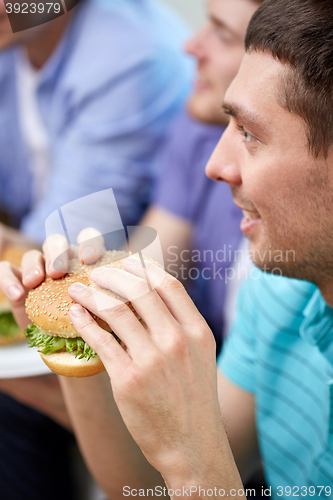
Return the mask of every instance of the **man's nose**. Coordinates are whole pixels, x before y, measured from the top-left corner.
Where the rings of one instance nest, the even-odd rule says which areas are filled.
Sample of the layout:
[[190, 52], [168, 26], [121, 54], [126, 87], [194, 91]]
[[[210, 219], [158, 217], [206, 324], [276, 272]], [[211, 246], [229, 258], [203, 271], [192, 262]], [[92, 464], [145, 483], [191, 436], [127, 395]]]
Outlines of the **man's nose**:
[[228, 183], [231, 187], [240, 186], [242, 182], [241, 174], [239, 165], [240, 159], [237, 144], [234, 143], [232, 139], [232, 133], [229, 126], [228, 126], [215, 149], [206, 167], [206, 175], [213, 180]]
[[187, 53], [193, 56], [197, 59], [200, 60], [205, 57], [205, 44], [207, 41], [208, 30], [208, 26], [206, 25], [187, 41], [184, 48]]

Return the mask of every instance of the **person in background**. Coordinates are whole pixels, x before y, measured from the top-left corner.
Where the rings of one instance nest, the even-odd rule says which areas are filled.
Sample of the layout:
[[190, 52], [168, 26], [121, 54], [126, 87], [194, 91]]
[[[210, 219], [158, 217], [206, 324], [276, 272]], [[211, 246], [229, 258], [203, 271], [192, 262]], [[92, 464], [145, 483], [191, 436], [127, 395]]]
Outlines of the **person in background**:
[[[0, 212], [10, 226], [0, 224], [0, 248], [6, 244], [25, 244], [28, 239], [40, 245], [45, 237], [45, 221], [49, 214], [72, 200], [112, 187], [124, 225], [136, 224], [150, 200], [152, 187], [158, 170], [156, 158], [176, 114], [188, 93], [191, 70], [180, 50], [187, 32], [180, 21], [159, 3], [152, 0], [81, 0], [75, 8], [51, 22], [13, 34], [6, 11], [6, 1], [0, 0]], [[0, 479], [2, 495], [9, 500], [74, 498], [68, 474], [64, 474], [69, 458], [67, 449], [68, 437], [63, 427], [70, 428], [56, 378], [51, 376], [1, 381], [0, 408]], [[28, 406], [39, 408], [39, 413]], [[92, 221], [97, 213], [91, 213]]]
[[[12, 33], [7, 14], [4, 0], [0, 0], [0, 148], [0, 208], [13, 227], [19, 227], [21, 234], [40, 243], [45, 240], [45, 220], [56, 209], [75, 199], [109, 187], [113, 188], [120, 213], [125, 225], [136, 224], [148, 204], [158, 166], [155, 159], [166, 135], [168, 128], [188, 93], [191, 74], [189, 63], [180, 51], [187, 32], [179, 20], [155, 0], [108, 0], [81, 0], [76, 7], [66, 14], [48, 23], [16, 33]], [[6, 242], [16, 241], [11, 230], [2, 225], [0, 246]]]
[[[249, 0], [215, 0], [208, 3], [208, 23], [187, 44], [187, 51], [198, 60], [198, 77], [187, 107], [178, 120], [160, 157], [162, 172], [154, 198], [154, 204], [148, 210], [140, 224], [156, 228], [161, 241], [167, 270], [180, 273], [182, 251], [187, 260], [192, 250], [198, 250], [203, 260], [194, 264], [207, 279], [194, 279], [191, 293], [202, 313], [208, 320], [213, 329], [219, 350], [221, 346], [223, 326], [223, 303], [225, 299], [225, 274], [229, 256], [216, 253], [227, 248], [227, 252], [235, 250], [239, 245], [241, 234], [239, 227], [242, 212], [234, 205], [228, 187], [212, 181], [205, 176], [204, 168], [228, 122], [228, 116], [221, 110], [221, 103], [227, 88], [236, 74], [244, 53], [244, 37], [249, 20], [261, 2]], [[123, 439], [130, 441], [125, 430], [117, 433], [121, 420], [114, 403], [107, 376], [103, 374], [84, 381], [80, 380], [62, 381], [65, 397], [71, 399], [69, 407], [75, 416], [72, 420], [86, 460], [100, 485], [111, 498], [121, 494], [119, 485], [131, 480], [139, 485], [144, 480], [137, 465], [141, 455], [139, 450], [118, 457], [118, 453], [122, 451]], [[215, 257], [204, 262], [204, 252]], [[214, 265], [221, 270], [219, 275], [214, 277]], [[188, 271], [185, 271], [184, 285], [188, 284]], [[88, 393], [91, 399], [88, 408], [85, 401]], [[111, 468], [110, 463], [118, 463], [116, 468]], [[105, 448], [101, 451], [101, 443], [105, 443]], [[22, 320], [26, 321], [24, 310]], [[33, 284], [29, 280], [24, 284]]]
[[157, 229], [164, 253], [164, 264], [166, 270], [182, 281], [194, 302], [212, 329], [217, 343], [217, 353], [220, 352], [223, 337], [226, 333], [223, 306], [231, 277], [230, 269], [234, 262], [235, 251], [239, 248], [242, 236], [239, 226], [242, 215], [241, 210], [234, 205], [230, 191], [227, 185], [214, 182], [205, 175], [204, 169], [230, 118], [223, 112], [221, 105], [225, 92], [236, 74], [244, 54], [244, 40], [247, 26], [252, 15], [262, 2], [261, 0], [210, 0], [207, 4], [208, 23], [186, 43], [186, 51], [197, 61], [197, 74], [193, 89], [187, 105], [170, 134], [169, 140], [161, 156], [162, 169], [152, 204], [140, 224]]

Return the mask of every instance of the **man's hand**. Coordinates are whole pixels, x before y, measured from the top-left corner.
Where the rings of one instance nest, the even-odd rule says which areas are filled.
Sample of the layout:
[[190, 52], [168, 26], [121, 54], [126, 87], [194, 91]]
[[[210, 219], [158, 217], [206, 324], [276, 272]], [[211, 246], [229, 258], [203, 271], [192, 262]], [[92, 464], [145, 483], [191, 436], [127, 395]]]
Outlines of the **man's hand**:
[[[84, 339], [100, 356], [109, 374], [115, 400], [126, 425], [148, 460], [161, 473], [168, 484], [179, 484], [186, 479], [204, 483], [206, 479], [223, 466], [228, 477], [226, 481], [242, 487], [224, 431], [217, 395], [217, 376], [214, 338], [207, 325], [180, 283], [153, 264], [146, 262], [147, 270], [143, 269], [139, 260], [132, 257], [124, 260], [124, 270], [99, 268], [92, 272], [91, 278], [101, 287], [108, 289], [129, 300], [148, 328], [145, 329], [127, 305], [121, 301], [79, 284], [72, 285], [69, 290], [70, 295], [78, 304], [71, 307], [70, 316], [75, 328]], [[86, 309], [99, 316], [107, 323], [127, 347], [126, 352], [112, 336], [98, 326]], [[103, 311], [96, 304], [103, 305]], [[148, 275], [150, 283], [144, 278]], [[161, 272], [164, 278], [161, 283]]]
[[29, 289], [33, 288], [40, 284], [43, 280], [45, 275], [44, 270], [44, 261], [41, 253], [36, 250], [25, 253], [22, 259], [21, 268], [19, 268], [5, 261], [0, 262], [0, 289], [6, 296], [10, 304], [13, 313], [17, 322], [21, 328], [25, 328], [29, 322], [28, 318], [25, 311], [25, 300], [28, 293]]
[[69, 258], [81, 256], [81, 260], [87, 264], [95, 262], [100, 256], [104, 247], [104, 243], [103, 238], [99, 232], [92, 228], [86, 228], [78, 235], [78, 246], [75, 248], [70, 248], [65, 237], [61, 235], [53, 235], [46, 239], [43, 245], [44, 256], [40, 251], [36, 250], [27, 251], [22, 258], [21, 269], [5, 261], [0, 261], [0, 289], [6, 296], [10, 304], [12, 311], [17, 322], [21, 328], [25, 328], [30, 322], [25, 311], [25, 301], [29, 290], [36, 287], [41, 284], [47, 274], [54, 279], [59, 279], [67, 273]]
[[[25, 301], [29, 290], [41, 284], [45, 277], [45, 263], [47, 268], [47, 274], [54, 278], [58, 278], [64, 275], [67, 270], [60, 272], [52, 267], [51, 257], [48, 253], [46, 263], [43, 255], [39, 250], [32, 250], [26, 252], [23, 256], [20, 269], [6, 261], [0, 261], [0, 289], [6, 296], [10, 304], [11, 309], [16, 320], [20, 327], [24, 329], [30, 322], [25, 310]], [[68, 250], [68, 245], [66, 239], [60, 235], [56, 235], [52, 237], [53, 239], [52, 248], [60, 254]]]
[[[86, 229], [79, 234], [79, 246], [74, 250], [69, 248], [67, 241], [62, 235], [53, 235], [44, 242], [45, 261], [43, 254], [37, 250], [29, 251], [23, 255], [20, 269], [5, 261], [0, 262], [0, 288], [7, 297], [16, 320], [20, 327], [24, 330], [30, 322], [25, 310], [25, 301], [29, 290], [39, 285], [44, 279], [46, 274], [55, 279], [62, 277], [67, 272], [69, 256], [78, 256], [79, 250], [85, 261], [93, 262], [98, 259], [102, 251], [103, 239], [100, 234], [93, 229]], [[22, 403], [32, 407], [47, 415], [69, 430], [71, 426], [58, 380], [54, 374], [44, 376], [10, 379], [0, 379], [0, 390]]]

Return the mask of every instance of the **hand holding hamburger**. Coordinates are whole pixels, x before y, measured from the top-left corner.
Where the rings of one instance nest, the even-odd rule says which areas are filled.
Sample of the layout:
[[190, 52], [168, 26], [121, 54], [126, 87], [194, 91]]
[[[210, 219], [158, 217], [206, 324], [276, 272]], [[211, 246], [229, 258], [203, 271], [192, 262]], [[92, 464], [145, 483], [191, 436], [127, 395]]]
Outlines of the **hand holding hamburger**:
[[[66, 240], [62, 235], [53, 235], [43, 245], [44, 255], [39, 251], [26, 248], [8, 247], [0, 256], [0, 311], [5, 313], [2, 324], [6, 334], [0, 335], [0, 342], [2, 346], [19, 340], [24, 342], [25, 338], [24, 330], [31, 321], [26, 314], [25, 301], [29, 290], [39, 286], [46, 277], [57, 279], [63, 277], [68, 271], [68, 259], [72, 256]], [[85, 264], [89, 264], [97, 260], [101, 256], [103, 245], [103, 238], [96, 230], [87, 228], [79, 234], [80, 242], [80, 251], [84, 253], [87, 244], [89, 247], [89, 258], [84, 257]], [[61, 267], [59, 263], [58, 256], [61, 256]], [[19, 338], [15, 333], [20, 332]]]
[[[99, 266], [122, 268], [122, 259], [127, 258], [127, 253], [114, 251], [104, 252], [104, 244], [102, 236], [95, 229], [87, 229], [81, 232], [78, 249], [69, 248], [66, 240], [63, 236], [55, 235], [47, 239], [43, 246], [44, 256], [38, 251], [27, 252], [22, 261], [22, 278], [18, 269], [13, 266], [9, 269], [0, 265], [0, 282], [9, 284], [5, 290], [9, 296], [9, 288], [15, 288], [16, 296], [11, 298], [11, 304], [19, 318], [19, 324], [26, 326], [27, 322], [32, 322], [25, 331], [31, 347], [37, 346], [42, 358], [52, 371], [58, 374], [73, 377], [81, 377], [90, 376], [105, 370], [104, 366], [95, 352], [80, 336], [75, 330], [69, 318], [69, 311], [74, 302], [68, 294], [69, 287], [75, 282], [95, 289], [95, 293], [104, 303], [104, 309], [108, 308], [106, 298], [113, 304], [112, 299], [126, 304], [137, 319], [143, 324], [130, 302], [125, 300], [108, 290], [103, 290], [90, 280], [90, 274]], [[92, 317], [96, 324], [110, 335], [112, 331], [108, 324], [100, 318], [104, 314], [99, 314], [97, 309], [96, 314], [92, 313]], [[25, 300], [24, 314], [21, 306]], [[33, 287], [27, 295], [26, 290]], [[89, 247], [89, 252], [84, 251]]]
[[[100, 290], [89, 278], [92, 271], [97, 267], [106, 266], [121, 268], [121, 260], [127, 257], [126, 252], [109, 251], [103, 253], [96, 263], [91, 265], [82, 264], [78, 258], [69, 260], [68, 273], [61, 278], [55, 280], [49, 277], [38, 287], [30, 291], [26, 300], [26, 312], [32, 323], [25, 331], [31, 347], [36, 346], [43, 360], [52, 371], [57, 374], [72, 377], [84, 377], [94, 375], [106, 369], [98, 356], [90, 347], [77, 333], [69, 317], [69, 311], [74, 302], [68, 294], [69, 287], [74, 283], [80, 283], [91, 288]], [[93, 315], [96, 322], [107, 332], [112, 333], [109, 325], [97, 316]], [[116, 296], [110, 292], [105, 292], [109, 296]]]
[[[11, 345], [23, 342], [25, 341], [25, 337], [24, 330], [19, 327], [16, 322], [12, 313], [10, 304], [6, 296], [0, 291], [0, 347]], [[6, 262], [13, 266], [20, 267], [22, 258], [27, 249], [23, 247], [8, 246], [4, 248], [1, 254], [1, 260]]]

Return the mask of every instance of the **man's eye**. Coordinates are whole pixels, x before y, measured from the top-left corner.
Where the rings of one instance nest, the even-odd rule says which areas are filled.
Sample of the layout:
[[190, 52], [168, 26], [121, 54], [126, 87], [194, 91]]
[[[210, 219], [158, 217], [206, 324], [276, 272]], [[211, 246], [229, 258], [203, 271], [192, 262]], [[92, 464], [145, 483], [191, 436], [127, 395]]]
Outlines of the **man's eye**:
[[222, 42], [227, 44], [231, 44], [233, 40], [229, 33], [224, 29], [224, 28], [216, 26], [218, 27], [215, 27], [215, 32], [217, 36]]
[[244, 135], [246, 143], [247, 142], [250, 142], [255, 139], [248, 133], [248, 132], [244, 130]]
[[251, 142], [256, 140], [250, 133], [245, 130], [243, 126], [237, 125], [239, 126], [237, 126], [243, 136], [244, 136], [245, 142]]

